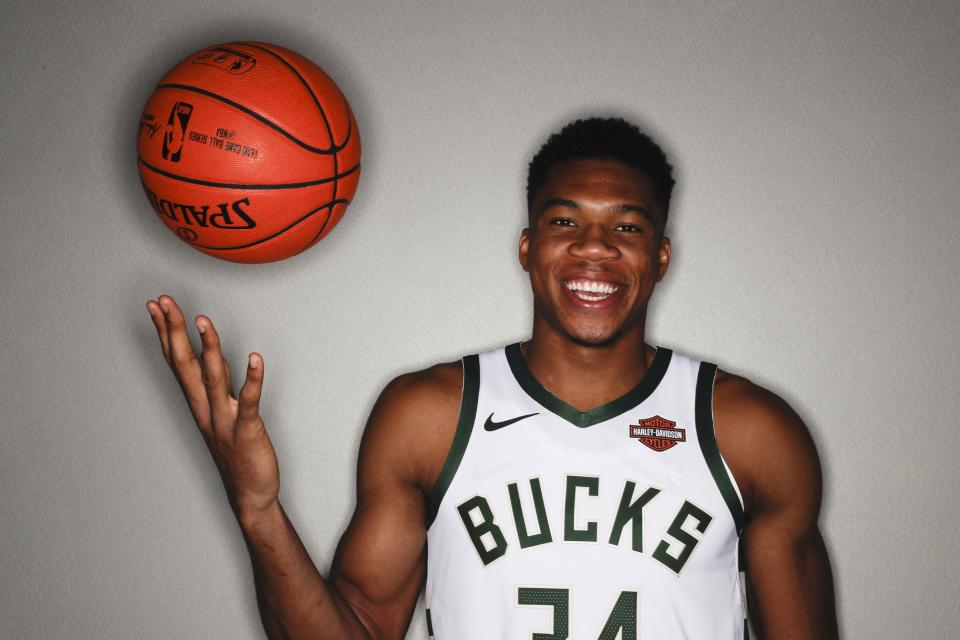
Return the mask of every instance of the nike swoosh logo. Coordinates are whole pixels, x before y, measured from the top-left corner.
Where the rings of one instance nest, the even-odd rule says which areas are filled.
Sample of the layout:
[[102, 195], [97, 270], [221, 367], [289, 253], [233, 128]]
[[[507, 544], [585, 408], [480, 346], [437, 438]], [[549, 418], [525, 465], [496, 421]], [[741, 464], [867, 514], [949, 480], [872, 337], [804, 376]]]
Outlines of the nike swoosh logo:
[[486, 420], [483, 428], [488, 431], [493, 431], [510, 425], [522, 420], [540, 414], [538, 413], [533, 413], [524, 415], [500, 422], [495, 422], [493, 419], [493, 413], [491, 413]]

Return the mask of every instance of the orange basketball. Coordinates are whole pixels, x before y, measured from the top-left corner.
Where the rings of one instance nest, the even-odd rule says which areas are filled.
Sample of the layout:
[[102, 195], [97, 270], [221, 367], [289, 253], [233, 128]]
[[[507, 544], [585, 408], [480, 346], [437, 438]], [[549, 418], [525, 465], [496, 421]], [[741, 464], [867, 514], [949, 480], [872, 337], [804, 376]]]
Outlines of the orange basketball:
[[169, 71], [160, 81], [142, 112], [137, 141], [139, 174], [149, 201], [159, 218], [187, 244], [214, 257], [241, 263], [271, 262], [293, 256], [316, 244], [338, 223], [355, 193], [360, 173], [360, 136], [349, 104], [332, 79], [308, 59], [282, 47], [258, 42], [240, 42], [203, 48]]

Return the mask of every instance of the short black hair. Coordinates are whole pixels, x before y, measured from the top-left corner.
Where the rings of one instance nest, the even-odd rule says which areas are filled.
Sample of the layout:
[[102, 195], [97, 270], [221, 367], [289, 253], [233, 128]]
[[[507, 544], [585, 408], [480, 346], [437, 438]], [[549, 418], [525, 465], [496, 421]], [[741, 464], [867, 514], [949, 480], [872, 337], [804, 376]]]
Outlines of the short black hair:
[[531, 208], [533, 197], [545, 181], [551, 168], [560, 163], [576, 160], [592, 159], [616, 161], [640, 170], [651, 179], [656, 201], [663, 215], [663, 222], [666, 223], [670, 200], [675, 181], [672, 175], [673, 167], [669, 164], [661, 147], [635, 125], [621, 118], [602, 118], [594, 117], [571, 122], [550, 136], [544, 145], [536, 152], [529, 165], [527, 184], [528, 215], [533, 216]]

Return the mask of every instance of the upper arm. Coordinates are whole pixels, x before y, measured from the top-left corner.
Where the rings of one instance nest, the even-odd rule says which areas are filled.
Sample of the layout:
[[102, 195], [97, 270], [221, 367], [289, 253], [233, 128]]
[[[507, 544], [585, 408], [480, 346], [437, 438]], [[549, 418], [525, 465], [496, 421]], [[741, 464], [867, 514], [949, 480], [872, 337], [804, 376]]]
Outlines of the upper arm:
[[357, 474], [357, 503], [352, 519], [339, 544], [331, 572], [331, 583], [350, 605], [373, 638], [403, 638], [426, 573], [426, 497], [450, 446], [458, 417], [462, 376], [459, 364], [453, 363], [398, 377], [386, 387], [374, 406], [361, 442]]
[[757, 610], [753, 622], [764, 638], [790, 638], [829, 639], [837, 636], [831, 572], [818, 521], [822, 494], [821, 467], [814, 443], [806, 427], [794, 411], [778, 396], [742, 378], [726, 375], [719, 377], [715, 390], [714, 414], [719, 448], [730, 466], [743, 494], [747, 518], [743, 535], [752, 603]]

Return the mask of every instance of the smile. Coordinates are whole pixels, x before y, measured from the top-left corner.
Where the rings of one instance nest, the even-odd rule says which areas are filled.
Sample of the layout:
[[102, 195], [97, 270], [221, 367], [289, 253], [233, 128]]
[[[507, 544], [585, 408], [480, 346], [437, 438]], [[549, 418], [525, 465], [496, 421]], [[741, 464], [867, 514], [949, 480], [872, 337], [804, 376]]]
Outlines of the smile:
[[621, 287], [612, 283], [593, 280], [581, 279], [563, 282], [564, 286], [578, 298], [584, 301], [593, 302], [603, 300], [608, 298], [618, 291]]

